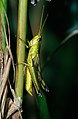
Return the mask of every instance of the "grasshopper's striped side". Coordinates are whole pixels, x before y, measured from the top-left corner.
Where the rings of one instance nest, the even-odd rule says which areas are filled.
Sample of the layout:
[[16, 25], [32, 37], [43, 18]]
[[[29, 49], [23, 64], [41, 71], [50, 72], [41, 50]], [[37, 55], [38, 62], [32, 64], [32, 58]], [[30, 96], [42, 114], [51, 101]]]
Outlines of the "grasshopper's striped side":
[[[30, 47], [27, 60], [28, 68], [30, 72], [32, 81], [34, 85], [36, 92], [38, 95], [41, 95], [41, 93], [38, 82], [35, 70], [34, 62], [36, 57], [37, 57], [39, 46], [40, 41], [39, 43], [37, 37], [38, 39], [38, 35], [36, 36], [30, 41], [29, 45]], [[41, 36], [40, 35], [40, 37], [41, 37]]]
[[[36, 67], [40, 66], [39, 65], [39, 61], [37, 61], [39, 59], [37, 59], [39, 55], [39, 51], [40, 45], [41, 36], [39, 35], [36, 36], [30, 41], [29, 45], [30, 47], [27, 60], [28, 67], [31, 75], [31, 79], [33, 83], [37, 94], [41, 96], [41, 91], [39, 85], [41, 85], [42, 88], [48, 92], [49, 91], [44, 81], [43, 82], [42, 78], [42, 76], [40, 80], [37, 79], [39, 79], [37, 75], [36, 76], [35, 63], [37, 62]], [[37, 72], [39, 72], [38, 70]], [[40, 75], [41, 77], [41, 74]], [[40, 81], [40, 84], [39, 83]]]

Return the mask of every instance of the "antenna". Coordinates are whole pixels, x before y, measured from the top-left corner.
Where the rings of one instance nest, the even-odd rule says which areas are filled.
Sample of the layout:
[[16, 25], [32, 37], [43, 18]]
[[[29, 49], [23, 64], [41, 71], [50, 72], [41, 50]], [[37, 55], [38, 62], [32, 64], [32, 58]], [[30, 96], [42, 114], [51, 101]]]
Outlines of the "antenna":
[[[44, 21], [45, 22], [42, 22], [44, 13], [44, 5], [43, 5], [41, 18], [40, 20], [40, 24], [39, 33], [37, 34], [41, 34], [43, 30], [45, 24], [48, 16], [48, 13], [47, 15]], [[42, 25], [42, 23], [43, 23], [43, 24]]]

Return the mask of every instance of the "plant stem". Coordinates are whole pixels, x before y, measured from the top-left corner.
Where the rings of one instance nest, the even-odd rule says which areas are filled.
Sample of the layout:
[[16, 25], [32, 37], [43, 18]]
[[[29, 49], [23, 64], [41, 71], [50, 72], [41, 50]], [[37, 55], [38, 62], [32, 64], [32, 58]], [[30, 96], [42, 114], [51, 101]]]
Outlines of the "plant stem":
[[16, 82], [15, 87], [16, 85], [15, 89], [17, 98], [18, 97], [23, 98], [23, 91], [24, 77], [24, 65], [19, 63], [24, 63], [25, 61], [25, 46], [19, 38], [23, 39], [25, 42], [26, 36], [26, 32], [27, 24], [26, 26], [27, 22], [27, 0], [19, 0], [18, 9], [18, 22], [17, 37], [17, 59], [16, 74]]
[[47, 103], [46, 97], [44, 93], [42, 93], [42, 97], [38, 96], [37, 97], [37, 102], [39, 110], [40, 115], [40, 119], [50, 119], [50, 116]]
[[[1, 11], [0, 16], [1, 14], [2, 15], [4, 24], [6, 25], [5, 10], [6, 11], [7, 4], [7, 0], [0, 0], [0, 13]], [[1, 31], [2, 43], [2, 49], [4, 53], [5, 51], [6, 45], [5, 40], [5, 36], [3, 30], [3, 29], [4, 28], [0, 27]], [[0, 22], [1, 22], [1, 16], [0, 17]], [[1, 23], [0, 23], [0, 24], [1, 24]]]

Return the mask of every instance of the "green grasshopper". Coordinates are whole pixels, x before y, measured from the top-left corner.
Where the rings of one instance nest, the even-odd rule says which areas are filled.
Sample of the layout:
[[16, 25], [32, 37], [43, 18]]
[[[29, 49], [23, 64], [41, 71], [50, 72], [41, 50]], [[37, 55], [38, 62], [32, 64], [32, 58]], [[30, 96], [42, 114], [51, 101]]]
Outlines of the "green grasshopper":
[[[39, 58], [39, 52], [41, 41], [42, 31], [46, 21], [47, 17], [46, 18], [42, 26], [43, 13], [42, 11], [42, 14], [40, 24], [40, 28], [38, 33], [39, 34], [35, 36], [29, 43], [29, 49], [27, 61], [26, 77], [26, 89], [29, 94], [32, 95], [32, 82], [33, 84], [37, 94], [40, 96], [43, 95], [41, 93], [40, 86], [40, 84], [42, 88], [47, 92], [49, 92], [49, 91], [45, 83], [42, 79], [41, 72], [40, 73]], [[38, 70], [36, 73], [36, 68]], [[44, 11], [44, 6], [43, 9]]]

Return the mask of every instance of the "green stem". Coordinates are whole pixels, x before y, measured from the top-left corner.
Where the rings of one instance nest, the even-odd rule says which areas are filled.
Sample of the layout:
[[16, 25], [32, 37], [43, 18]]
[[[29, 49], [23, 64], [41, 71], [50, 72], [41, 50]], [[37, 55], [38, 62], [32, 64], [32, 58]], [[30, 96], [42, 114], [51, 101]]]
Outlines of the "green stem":
[[41, 119], [50, 119], [50, 116], [47, 103], [46, 97], [44, 93], [43, 92], [42, 97], [38, 96], [37, 97], [37, 102], [39, 110], [40, 118]]
[[[0, 0], [0, 12], [1, 12], [3, 18], [2, 17], [5, 26], [6, 25], [6, 17], [5, 17], [6, 8], [7, 8], [7, 0]], [[4, 35], [3, 28], [0, 27], [1, 28], [1, 34], [2, 34], [2, 50], [3, 50], [3, 52], [5, 52], [5, 48], [6, 48], [5, 35]], [[1, 18], [0, 18], [0, 22], [1, 22]], [[1, 17], [1, 16], [0, 16]]]
[[24, 77], [24, 65], [20, 64], [22, 61], [22, 63], [25, 62], [25, 46], [19, 38], [23, 39], [25, 42], [26, 38], [26, 32], [27, 24], [26, 26], [27, 22], [27, 0], [19, 0], [18, 8], [19, 6], [18, 11], [18, 23], [17, 38], [17, 59], [16, 74], [16, 87], [15, 88], [16, 92], [16, 96], [22, 98], [23, 98], [23, 91]]

